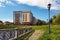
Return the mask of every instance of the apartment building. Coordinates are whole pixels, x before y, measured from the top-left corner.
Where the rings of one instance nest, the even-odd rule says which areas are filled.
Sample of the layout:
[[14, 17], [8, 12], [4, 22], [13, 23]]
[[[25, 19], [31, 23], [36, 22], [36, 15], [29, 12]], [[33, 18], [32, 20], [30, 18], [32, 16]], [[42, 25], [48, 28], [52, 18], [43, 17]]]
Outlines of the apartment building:
[[31, 11], [14, 11], [13, 14], [13, 20], [14, 24], [18, 25], [22, 24], [27, 25], [34, 24], [34, 19], [33, 15]]
[[14, 24], [19, 25], [20, 25], [20, 21], [21, 23], [20, 19], [21, 21], [20, 16], [21, 14], [20, 13], [22, 12], [18, 11], [14, 11], [13, 14], [13, 20]]

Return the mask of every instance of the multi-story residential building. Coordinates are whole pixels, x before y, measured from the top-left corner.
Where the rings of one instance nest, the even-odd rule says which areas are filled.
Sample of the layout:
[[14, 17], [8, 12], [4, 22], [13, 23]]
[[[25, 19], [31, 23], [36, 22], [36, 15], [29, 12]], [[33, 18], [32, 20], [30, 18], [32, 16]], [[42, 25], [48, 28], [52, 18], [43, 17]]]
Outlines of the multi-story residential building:
[[25, 11], [21, 12], [23, 13], [23, 24], [28, 24], [26, 25], [32, 24], [32, 19], [33, 21], [32, 16], [33, 16], [31, 12], [32, 11]]
[[13, 18], [14, 24], [19, 25], [20, 23], [20, 11], [14, 11]]
[[31, 11], [14, 11], [14, 15], [13, 18], [14, 24], [18, 25], [22, 24], [27, 25], [34, 24], [33, 20], [34, 21], [33, 13], [32, 15]]

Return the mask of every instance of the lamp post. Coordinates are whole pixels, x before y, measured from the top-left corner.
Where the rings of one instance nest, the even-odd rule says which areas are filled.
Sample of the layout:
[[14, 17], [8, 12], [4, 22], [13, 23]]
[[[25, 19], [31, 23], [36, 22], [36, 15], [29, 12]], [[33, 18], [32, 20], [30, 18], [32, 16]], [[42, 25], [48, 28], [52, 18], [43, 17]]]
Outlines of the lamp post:
[[48, 29], [49, 33], [50, 34], [50, 12], [51, 4], [49, 2], [48, 7], [48, 11], [49, 15], [48, 13], [49, 17], [49, 21], [48, 24], [49, 26], [48, 28], [49, 30]]

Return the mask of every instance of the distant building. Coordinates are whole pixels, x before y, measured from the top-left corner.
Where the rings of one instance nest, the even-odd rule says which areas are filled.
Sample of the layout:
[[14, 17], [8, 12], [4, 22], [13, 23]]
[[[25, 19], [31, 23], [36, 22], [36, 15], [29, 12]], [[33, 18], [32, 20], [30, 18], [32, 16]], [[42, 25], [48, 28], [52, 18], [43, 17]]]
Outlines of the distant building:
[[35, 17], [33, 17], [33, 15], [31, 11], [15, 11], [13, 12], [14, 14], [13, 18], [14, 24], [18, 25], [22, 24], [27, 25], [34, 24]]

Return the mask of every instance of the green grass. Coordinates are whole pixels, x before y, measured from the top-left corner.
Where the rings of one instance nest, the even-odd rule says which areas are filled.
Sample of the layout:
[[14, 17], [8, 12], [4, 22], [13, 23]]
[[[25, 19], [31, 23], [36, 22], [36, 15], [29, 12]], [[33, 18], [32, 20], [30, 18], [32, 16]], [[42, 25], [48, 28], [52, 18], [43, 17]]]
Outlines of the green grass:
[[15, 26], [17, 25], [0, 25], [0, 29], [4, 29], [13, 28], [28, 28], [30, 26], [19, 25]]
[[18, 28], [29, 28], [30, 26], [19, 25], [19, 26], [16, 27]]
[[32, 29], [35, 30], [40, 30], [41, 29], [46, 30], [48, 28], [47, 25], [42, 25], [40, 26], [32, 26]]
[[45, 30], [45, 32], [43, 36], [38, 39], [39, 40], [60, 40], [60, 25], [51, 25], [50, 30], [50, 32], [52, 33], [48, 34], [48, 28], [46, 26], [46, 31], [43, 27], [43, 30]]
[[10, 26], [4, 25], [0, 25], [0, 29], [6, 29], [11, 28], [15, 28], [17, 26]]

